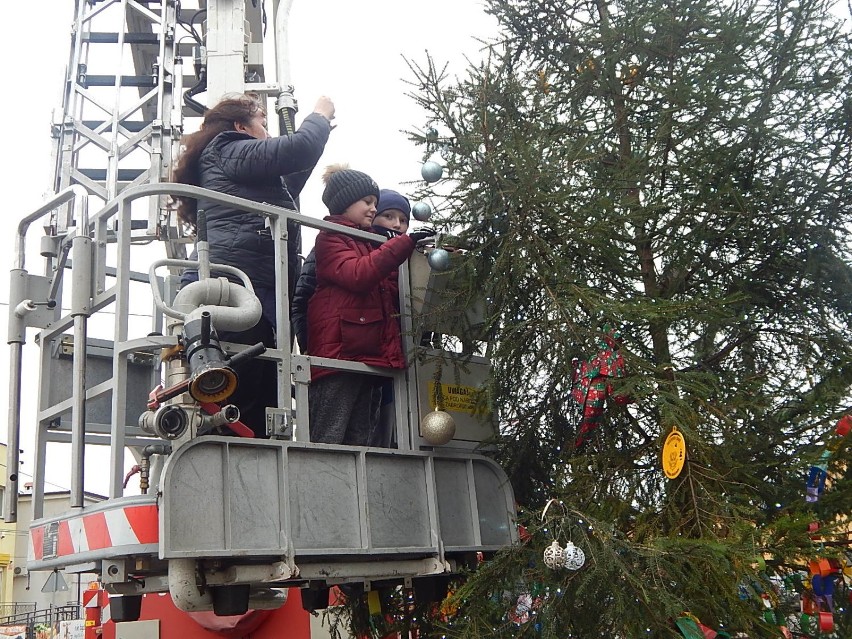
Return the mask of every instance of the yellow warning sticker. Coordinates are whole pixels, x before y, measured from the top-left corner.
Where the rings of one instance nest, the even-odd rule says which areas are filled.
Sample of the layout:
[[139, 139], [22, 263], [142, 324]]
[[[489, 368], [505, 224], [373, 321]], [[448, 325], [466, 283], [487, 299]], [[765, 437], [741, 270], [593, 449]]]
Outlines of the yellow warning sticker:
[[[475, 412], [476, 404], [476, 394], [478, 390], [477, 387], [440, 383], [440, 396], [442, 403], [441, 408], [446, 411], [462, 412], [472, 414]], [[429, 381], [429, 400], [432, 408], [436, 410], [436, 390], [434, 381]]]

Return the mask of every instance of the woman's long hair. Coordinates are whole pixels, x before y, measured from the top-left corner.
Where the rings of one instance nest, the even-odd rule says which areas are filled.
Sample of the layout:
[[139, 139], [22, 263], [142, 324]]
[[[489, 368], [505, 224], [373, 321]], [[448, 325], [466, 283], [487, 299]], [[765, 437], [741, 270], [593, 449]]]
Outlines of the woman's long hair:
[[[214, 106], [205, 112], [204, 119], [199, 131], [182, 137], [181, 143], [182, 149], [172, 172], [171, 182], [198, 186], [200, 177], [198, 164], [200, 156], [208, 144], [220, 133], [234, 129], [234, 123], [248, 124], [257, 111], [266, 111], [258, 96], [251, 94], [238, 94], [233, 97], [227, 96]], [[197, 199], [178, 196], [173, 199], [177, 204], [177, 215], [181, 222], [194, 229], [197, 217]]]

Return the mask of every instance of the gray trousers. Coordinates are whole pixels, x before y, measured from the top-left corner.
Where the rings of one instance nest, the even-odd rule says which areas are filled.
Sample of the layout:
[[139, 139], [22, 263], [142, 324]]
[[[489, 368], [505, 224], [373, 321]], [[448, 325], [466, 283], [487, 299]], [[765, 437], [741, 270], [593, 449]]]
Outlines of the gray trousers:
[[383, 378], [352, 372], [340, 372], [312, 381], [309, 388], [310, 438], [311, 442], [341, 444], [365, 446], [370, 444], [378, 427], [381, 404], [381, 389]]

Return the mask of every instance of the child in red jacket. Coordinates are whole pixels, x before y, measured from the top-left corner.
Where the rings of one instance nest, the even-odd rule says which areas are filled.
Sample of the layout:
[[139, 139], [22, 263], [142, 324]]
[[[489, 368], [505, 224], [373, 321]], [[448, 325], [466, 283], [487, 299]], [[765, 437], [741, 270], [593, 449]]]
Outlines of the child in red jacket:
[[[399, 292], [396, 274], [398, 267], [410, 257], [417, 241], [431, 233], [427, 230], [393, 237], [380, 244], [325, 230], [319, 233], [315, 244], [317, 289], [308, 304], [308, 330], [311, 356], [356, 361], [375, 366], [399, 369], [406, 368], [397, 309]], [[310, 412], [310, 438], [312, 442], [366, 445], [378, 423], [383, 378], [367, 374], [314, 368], [309, 394]], [[323, 179], [326, 185], [322, 198], [331, 213], [325, 220], [352, 228], [369, 230], [376, 214], [379, 195], [378, 185], [367, 174], [334, 164], [326, 169]]]

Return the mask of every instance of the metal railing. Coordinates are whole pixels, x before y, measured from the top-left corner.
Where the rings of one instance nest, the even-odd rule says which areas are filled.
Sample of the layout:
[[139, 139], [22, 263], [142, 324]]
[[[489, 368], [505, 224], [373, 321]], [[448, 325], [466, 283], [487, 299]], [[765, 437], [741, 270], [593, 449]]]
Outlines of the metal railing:
[[[11, 604], [7, 606], [32, 606], [32, 610], [24, 611], [9, 615], [0, 617], [0, 627], [7, 626], [26, 626], [27, 639], [36, 639], [36, 626], [43, 624], [55, 629], [59, 622], [80, 619], [81, 607], [77, 604], [69, 604], [57, 606], [52, 605], [44, 609], [36, 609], [34, 604]], [[50, 636], [56, 636], [52, 632]], [[6, 606], [1, 606], [1, 610]]]
[[[20, 461], [21, 397], [22, 386], [21, 373], [23, 362], [23, 346], [26, 340], [27, 317], [36, 307], [26, 288], [25, 252], [27, 232], [32, 224], [66, 203], [72, 202], [73, 210], [83, 217], [88, 206], [88, 193], [82, 186], [74, 185], [58, 193], [33, 212], [22, 219], [17, 228], [12, 274], [10, 282], [10, 299], [16, 301], [10, 305], [7, 342], [10, 346], [10, 359], [7, 445], [7, 475], [6, 492], [8, 497], [5, 504], [4, 519], [9, 523], [16, 523], [19, 488], [17, 471]], [[56, 296], [60, 278], [54, 280], [48, 298]]]
[[0, 604], [0, 625], [6, 624], [8, 623], [7, 618], [36, 612], [37, 604], [33, 602], [31, 603], [18, 603]]
[[[60, 335], [73, 328], [75, 344], [71, 399], [47, 407], [40, 401], [38, 421], [46, 426], [71, 409], [71, 506], [78, 509], [84, 505], [83, 483], [84, 449], [86, 442], [85, 403], [112, 393], [111, 427], [109, 437], [111, 448], [109, 498], [117, 498], [123, 495], [124, 445], [133, 445], [125, 430], [126, 387], [128, 376], [128, 354], [137, 350], [157, 351], [175, 341], [167, 337], [150, 337], [129, 341], [128, 331], [130, 254], [131, 244], [131, 203], [142, 198], [168, 195], [200, 198], [268, 218], [275, 247], [274, 271], [277, 282], [288, 282], [287, 225], [289, 219], [316, 230], [328, 230], [374, 241], [383, 241], [373, 233], [349, 228], [300, 214], [294, 211], [184, 184], [160, 183], [127, 188], [95, 213], [88, 214], [88, 194], [79, 185], [63, 191], [26, 218], [19, 226], [16, 241], [15, 271], [25, 280], [24, 253], [27, 232], [33, 222], [64, 203], [73, 200], [71, 220], [77, 228], [65, 241], [69, 243], [75, 269], [89, 270], [88, 274], [71, 276], [71, 312], [54, 318], [40, 333], [38, 340], [43, 351]], [[290, 379], [295, 382], [296, 393], [295, 404], [297, 418], [303, 426], [307, 425], [307, 376], [312, 365], [385, 376], [393, 378], [395, 396], [409, 400], [396, 402], [398, 442], [401, 448], [410, 448], [409, 419], [410, 390], [405, 385], [405, 371], [391, 371], [353, 362], [301, 356], [290, 353], [289, 295], [287, 285], [281, 285], [276, 315], [278, 349], [268, 349], [264, 357], [278, 361], [279, 406], [288, 406], [290, 401]], [[113, 378], [89, 389], [85, 389], [86, 327], [90, 316], [114, 304]], [[9, 341], [13, 349], [10, 374], [9, 437], [8, 468], [17, 468], [16, 454], [19, 449], [21, 352], [25, 339], [27, 308], [22, 310], [14, 336]], [[46, 429], [40, 429], [36, 446], [36, 477], [44, 477]], [[106, 244], [116, 244], [115, 284], [107, 286]], [[41, 518], [44, 488], [38, 481], [33, 490], [34, 518]], [[60, 289], [66, 272], [60, 263], [53, 274], [50, 295]], [[15, 521], [17, 503], [11, 503], [7, 521]], [[407, 313], [403, 313], [403, 335], [410, 329]], [[13, 305], [28, 300], [24, 290], [20, 292], [21, 301], [13, 298]], [[400, 270], [403, 281], [408, 281], [404, 264]], [[41, 359], [43, 367], [48, 358], [43, 352]], [[403, 298], [410, 292], [400, 287]]]

